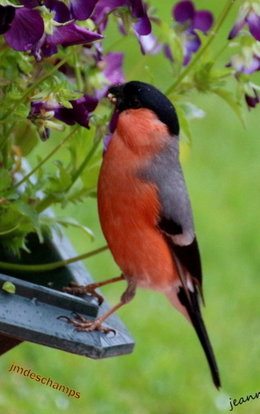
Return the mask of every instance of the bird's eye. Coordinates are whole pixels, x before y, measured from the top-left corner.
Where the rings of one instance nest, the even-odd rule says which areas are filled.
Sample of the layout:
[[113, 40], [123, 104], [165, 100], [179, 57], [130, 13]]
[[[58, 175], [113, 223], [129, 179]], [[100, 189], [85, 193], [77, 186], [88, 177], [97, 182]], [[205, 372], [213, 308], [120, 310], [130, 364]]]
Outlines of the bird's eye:
[[132, 108], [137, 109], [135, 108], [139, 108], [141, 107], [141, 103], [138, 98], [134, 97], [132, 100], [131, 104]]

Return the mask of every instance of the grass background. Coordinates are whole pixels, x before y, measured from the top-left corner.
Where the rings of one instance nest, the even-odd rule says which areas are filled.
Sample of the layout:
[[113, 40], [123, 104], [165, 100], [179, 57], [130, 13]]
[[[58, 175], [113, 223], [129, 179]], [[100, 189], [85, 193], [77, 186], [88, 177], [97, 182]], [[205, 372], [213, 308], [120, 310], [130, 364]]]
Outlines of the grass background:
[[[96, 361], [34, 344], [25, 343], [1, 357], [0, 398], [0, 410], [5, 414], [87, 413], [104, 414], [130, 413], [141, 414], [213, 414], [230, 410], [229, 397], [238, 399], [260, 391], [260, 371], [258, 362], [260, 338], [259, 327], [259, 315], [260, 311], [258, 287], [260, 266], [259, 243], [260, 226], [259, 213], [260, 176], [259, 159], [260, 146], [259, 133], [259, 109], [246, 114], [247, 126], [245, 130], [226, 104], [215, 96], [191, 94], [189, 99], [207, 112], [207, 117], [192, 124], [193, 141], [189, 156], [185, 156], [184, 171], [193, 206], [196, 226], [203, 262], [206, 305], [204, 317], [215, 351], [221, 373], [223, 388], [218, 392], [213, 387], [205, 359], [195, 334], [192, 329], [160, 293], [139, 290], [135, 299], [118, 313], [136, 340], [136, 346], [133, 354], [104, 360]], [[63, 214], [74, 216], [95, 231], [97, 237], [94, 242], [82, 238], [81, 234], [74, 230], [68, 231], [72, 241], [79, 254], [104, 244], [98, 221], [95, 200], [90, 199], [80, 206], [70, 206]], [[156, 57], [140, 64], [135, 60], [136, 46], [130, 41], [125, 67], [127, 73], [135, 72], [135, 78], [150, 81], [152, 76], [156, 84], [164, 89], [169, 83], [169, 68], [162, 58]], [[7, 372], [12, 362], [81, 392], [81, 398], [77, 400], [19, 375]], [[118, 275], [118, 271], [109, 253], [109, 251], [85, 262], [95, 280], [101, 280]], [[111, 305], [117, 301], [123, 289], [122, 283], [102, 289]], [[260, 412], [260, 399], [238, 406], [235, 412], [256, 414]], [[154, 0], [153, 4], [158, 6], [162, 17], [169, 20], [172, 2], [166, 0], [164, 6]], [[222, 36], [226, 36], [237, 9], [234, 9], [222, 30]], [[224, 6], [224, 0], [213, 4], [209, 7], [217, 12]], [[198, 8], [208, 8], [208, 1], [195, 1]], [[149, 64], [152, 68], [148, 73], [143, 65]], [[135, 69], [133, 62], [140, 66]]]

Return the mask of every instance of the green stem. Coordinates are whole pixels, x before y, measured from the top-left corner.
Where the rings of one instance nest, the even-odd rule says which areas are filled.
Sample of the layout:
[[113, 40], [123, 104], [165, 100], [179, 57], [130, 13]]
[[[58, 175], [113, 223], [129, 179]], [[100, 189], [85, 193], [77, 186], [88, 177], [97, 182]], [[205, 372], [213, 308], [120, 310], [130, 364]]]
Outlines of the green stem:
[[37, 86], [55, 73], [68, 59], [68, 57], [66, 57], [53, 67], [53, 68], [38, 79], [29, 87], [27, 89], [25, 93], [15, 102], [15, 106], [11, 107], [7, 113], [1, 118], [1, 121], [5, 120], [7, 118], [14, 113], [12, 112], [14, 111], [16, 106], [28, 97], [31, 93]]
[[15, 124], [11, 124], [13, 125], [8, 129], [7, 128], [8, 125], [3, 124], [3, 139], [0, 143], [0, 151], [4, 151], [4, 147], [5, 148], [9, 137], [12, 133], [14, 128], [15, 128]]
[[[74, 183], [80, 175], [86, 166], [96, 150], [100, 141], [101, 140], [97, 140], [93, 145], [87, 156], [78, 169], [74, 174], [72, 177], [72, 181], [70, 185], [67, 187], [66, 192], [68, 192]], [[39, 213], [40, 213], [50, 206], [53, 202], [54, 198], [51, 194], [41, 200], [35, 208], [38, 214]]]
[[227, 40], [226, 42], [220, 49], [216, 54], [217, 55], [213, 56], [212, 61], [214, 62], [218, 61], [219, 58], [226, 49], [228, 47], [229, 43]]
[[86, 167], [89, 162], [94, 154], [100, 142], [101, 138], [99, 139], [98, 139], [93, 143], [92, 147], [88, 153], [86, 157], [81, 164], [75, 173], [73, 174], [72, 179], [72, 180], [69, 186], [66, 190], [68, 192], [78, 178]]
[[46, 163], [65, 143], [76, 133], [79, 128], [79, 126], [78, 126], [72, 130], [53, 150], [35, 166], [28, 174], [24, 176], [22, 180], [21, 180], [12, 187], [12, 189], [16, 189], [17, 188], [22, 184], [28, 180], [38, 169], [42, 167], [42, 165]]
[[8, 153], [8, 143], [6, 137], [6, 125], [3, 125], [2, 132], [3, 130], [3, 136], [5, 137], [3, 141], [1, 146], [0, 147], [2, 154], [2, 160], [4, 167], [7, 167]]
[[17, 264], [6, 262], [0, 262], [0, 267], [1, 269], [18, 271], [33, 272], [42, 272], [54, 270], [58, 268], [63, 267], [71, 263], [73, 263], [81, 260], [86, 259], [102, 252], [108, 249], [108, 246], [104, 246], [102, 247], [97, 249], [90, 252], [79, 255], [72, 258], [55, 262], [44, 264], [29, 265]]
[[180, 75], [178, 79], [169, 87], [165, 93], [166, 95], [170, 95], [172, 92], [180, 83], [187, 75], [193, 68], [200, 59], [201, 57], [211, 44], [215, 38], [219, 30], [226, 18], [229, 12], [236, 0], [227, 0], [227, 2], [224, 8], [218, 18], [214, 26], [211, 31], [207, 40], [196, 55], [195, 56], [191, 63], [186, 67]]
[[54, 197], [52, 195], [48, 195], [48, 196], [42, 199], [35, 207], [36, 212], [39, 214], [40, 213], [50, 206], [53, 202], [54, 201]]

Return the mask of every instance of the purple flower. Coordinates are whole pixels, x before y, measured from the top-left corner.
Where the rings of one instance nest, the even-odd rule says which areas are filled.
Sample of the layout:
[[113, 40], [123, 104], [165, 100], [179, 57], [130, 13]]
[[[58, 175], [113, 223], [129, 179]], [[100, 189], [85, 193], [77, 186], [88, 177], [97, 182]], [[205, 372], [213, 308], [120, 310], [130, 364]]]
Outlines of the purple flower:
[[43, 39], [35, 46], [34, 53], [37, 59], [41, 59], [41, 53], [45, 56], [50, 56], [57, 52], [57, 46], [61, 45], [65, 47], [73, 45], [90, 43], [96, 40], [103, 38], [103, 36], [76, 25], [73, 23], [69, 23], [62, 26], [55, 27], [53, 33], [45, 35]]
[[111, 1], [103, 0], [98, 0], [97, 4], [91, 17], [94, 22], [98, 25], [100, 30], [103, 31], [106, 27], [108, 20], [108, 15], [113, 11], [124, 6], [128, 7], [132, 15], [137, 21], [134, 25], [135, 31], [140, 35], [148, 35], [151, 31], [151, 24], [147, 14], [146, 6], [143, 4], [142, 0], [109, 0]]
[[230, 67], [231, 66], [235, 69], [236, 73], [243, 73], [247, 75], [249, 75], [255, 72], [260, 70], [260, 46], [259, 42], [255, 42], [253, 39], [253, 43], [250, 45], [242, 46], [239, 54], [237, 54], [231, 57], [230, 63], [226, 66]]
[[247, 56], [240, 55], [236, 55], [231, 58], [231, 64], [227, 65], [235, 68], [236, 72], [240, 72], [249, 75], [255, 72], [260, 70], [260, 56], [254, 55], [252, 55], [250, 60]]
[[171, 49], [169, 45], [170, 44], [165, 43], [163, 46], [163, 52], [166, 57], [172, 62], [174, 61], [173, 55], [172, 54]]
[[200, 10], [196, 11], [192, 1], [188, 1], [184, 0], [176, 4], [173, 10], [173, 16], [175, 20], [179, 23], [181, 31], [181, 37], [183, 38], [184, 54], [184, 60], [183, 65], [187, 65], [191, 59], [191, 55], [196, 52], [199, 48], [201, 44], [199, 37], [196, 32], [197, 29], [206, 34], [212, 26], [213, 22], [213, 16], [211, 12], [204, 10]]
[[228, 39], [233, 39], [240, 31], [245, 25], [248, 25], [249, 29], [249, 30], [252, 35], [256, 40], [260, 41], [260, 23], [259, 6], [255, 3], [250, 3], [246, 2], [241, 8], [240, 10], [239, 17], [229, 34]]
[[44, 23], [39, 11], [24, 7], [20, 8], [15, 8], [15, 16], [11, 22], [9, 30], [6, 31], [4, 35], [5, 39], [9, 46], [18, 51], [24, 51], [31, 50], [36, 43], [39, 42], [44, 32]]
[[[36, 6], [40, 6], [38, 0], [22, 0], [21, 3], [29, 7], [16, 8], [14, 17], [10, 24], [10, 28], [6, 32], [4, 36], [7, 43], [14, 49], [20, 51], [30, 50], [37, 60], [41, 60], [42, 56], [50, 56], [58, 51], [56, 46], [61, 45], [65, 47], [78, 44], [86, 44], [103, 38], [103, 36], [86, 29], [71, 22], [71, 17], [69, 9], [65, 4], [58, 0], [45, 0], [44, 5], [52, 12], [54, 12], [54, 20], [48, 24], [48, 30], [44, 32], [44, 23], [39, 10], [32, 9]], [[77, 2], [74, 0], [74, 7]]]
[[137, 34], [137, 38], [139, 42], [141, 49], [142, 54], [144, 54], [144, 55], [148, 53], [152, 55], [156, 54], [161, 50], [162, 46], [159, 42], [156, 36], [152, 33], [149, 34], [144, 36], [142, 36]]
[[77, 20], [84, 20], [88, 19], [91, 15], [98, 1], [99, 0], [70, 0], [70, 9], [71, 17]]
[[30, 119], [37, 120], [37, 118], [47, 121], [46, 123], [47, 127], [49, 125], [48, 121], [53, 117], [69, 125], [73, 125], [77, 123], [82, 126], [89, 128], [89, 123], [90, 115], [95, 109], [98, 103], [98, 99], [89, 95], [85, 95], [77, 100], [71, 100], [70, 102], [73, 108], [66, 108], [54, 100], [36, 101], [31, 102], [31, 111], [29, 117]]
[[137, 23], [134, 24], [135, 31], [140, 35], [146, 35], [150, 34], [151, 30], [151, 24], [147, 14], [147, 5], [143, 4], [141, 0], [133, 0], [129, 2], [132, 6], [132, 10], [133, 16], [137, 19], [138, 19]]
[[106, 152], [112, 137], [114, 131], [115, 131], [117, 124], [119, 116], [119, 112], [116, 108], [113, 113], [108, 127], [109, 131], [109, 134], [106, 135], [103, 140], [103, 145], [104, 145], [103, 149], [104, 153]]
[[118, 52], [110, 52], [100, 60], [99, 65], [100, 67], [104, 67], [102, 73], [106, 80], [107, 80], [106, 84], [102, 88], [102, 89], [97, 91], [96, 94], [97, 98], [100, 99], [105, 96], [108, 88], [111, 84], [120, 84], [125, 82], [125, 78], [122, 67], [123, 65], [124, 53]]
[[118, 52], [111, 52], [104, 56], [103, 61], [105, 64], [105, 68], [103, 71], [103, 75], [108, 79], [111, 84], [117, 84], [124, 83], [125, 79], [122, 68], [123, 63], [124, 53]]
[[98, 99], [90, 95], [86, 95], [81, 98], [74, 100], [70, 101], [72, 108], [68, 108], [62, 107], [55, 110], [55, 118], [59, 119], [60, 121], [64, 122], [69, 125], [73, 125], [76, 123], [89, 129], [89, 123], [90, 113], [94, 111], [98, 103]]
[[252, 96], [246, 93], [245, 96], [245, 100], [248, 106], [248, 109], [255, 108], [255, 107], [259, 102], [260, 104], [260, 98], [258, 92], [257, 93], [256, 89], [253, 88], [252, 87], [254, 96]]
[[11, 6], [7, 6], [5, 7], [0, 5], [0, 34], [3, 34], [10, 29], [10, 26], [15, 16], [15, 8]]

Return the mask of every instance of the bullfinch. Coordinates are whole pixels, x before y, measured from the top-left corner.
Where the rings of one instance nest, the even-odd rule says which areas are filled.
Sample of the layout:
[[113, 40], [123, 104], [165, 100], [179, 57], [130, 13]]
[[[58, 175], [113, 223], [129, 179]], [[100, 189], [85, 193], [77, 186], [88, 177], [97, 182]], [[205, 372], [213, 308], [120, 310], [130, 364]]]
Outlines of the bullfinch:
[[194, 226], [192, 211], [179, 159], [179, 124], [175, 109], [170, 100], [155, 87], [139, 81], [132, 81], [127, 83], [110, 87], [107, 97], [115, 106], [118, 117], [116, 127], [103, 158], [98, 184], [98, 207], [101, 226], [111, 252], [122, 273], [119, 277], [87, 286], [74, 286], [65, 290], [74, 294], [95, 293], [95, 288], [120, 280], [126, 280], [127, 287], [120, 299], [119, 303], [95, 321], [88, 321], [76, 314], [76, 319], [67, 319], [81, 331], [91, 331], [97, 329], [107, 332], [111, 330], [102, 325], [103, 321], [116, 310], [133, 298], [137, 287], [152, 289], [163, 293], [174, 307], [185, 316], [195, 329], [206, 356], [215, 386], [220, 387], [219, 372], [210, 341], [200, 312], [200, 298], [203, 302], [201, 261]]

